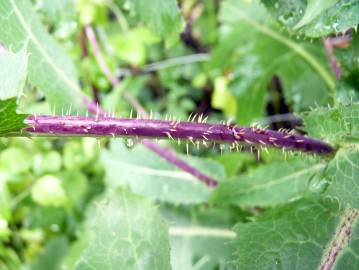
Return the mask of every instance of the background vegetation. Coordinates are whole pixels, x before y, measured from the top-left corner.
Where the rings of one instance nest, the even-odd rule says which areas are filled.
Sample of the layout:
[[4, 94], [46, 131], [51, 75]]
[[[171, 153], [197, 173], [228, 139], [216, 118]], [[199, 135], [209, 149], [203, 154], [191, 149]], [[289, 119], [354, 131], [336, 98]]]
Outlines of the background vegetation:
[[234, 269], [359, 269], [359, 104], [359, 37], [357, 31], [359, 20], [359, 2], [355, 0], [302, 0], [298, 1], [250, 0], [152, 0], [1, 0], [0, 5], [0, 135], [5, 134], [25, 117], [9, 112], [9, 108], [30, 114], [87, 114], [89, 109], [84, 102], [85, 94], [106, 110], [120, 117], [136, 116], [137, 101], [153, 118], [187, 120], [189, 116], [208, 117], [209, 122], [231, 122], [240, 125], [292, 130], [326, 141], [337, 149], [332, 156], [320, 156], [248, 146], [238, 152], [233, 146], [190, 142], [178, 145], [169, 140], [158, 142], [164, 147], [173, 147], [181, 159], [219, 183], [217, 187], [209, 187], [190, 174], [181, 170], [134, 139], [55, 138], [1, 138], [0, 151], [0, 269]]

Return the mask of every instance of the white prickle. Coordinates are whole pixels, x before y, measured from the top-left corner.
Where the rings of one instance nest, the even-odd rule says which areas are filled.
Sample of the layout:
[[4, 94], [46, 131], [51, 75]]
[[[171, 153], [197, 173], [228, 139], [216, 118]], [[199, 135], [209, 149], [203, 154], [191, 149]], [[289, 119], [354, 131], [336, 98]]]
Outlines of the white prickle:
[[191, 119], [193, 112], [191, 112], [187, 120], [189, 122]]

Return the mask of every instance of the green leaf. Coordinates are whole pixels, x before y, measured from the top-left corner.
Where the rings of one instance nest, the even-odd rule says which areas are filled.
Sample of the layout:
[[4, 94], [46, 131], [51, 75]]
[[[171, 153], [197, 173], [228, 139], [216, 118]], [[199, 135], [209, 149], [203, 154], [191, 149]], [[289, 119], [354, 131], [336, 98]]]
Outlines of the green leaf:
[[37, 154], [34, 156], [33, 169], [34, 172], [39, 175], [40, 174], [51, 172], [56, 172], [60, 170], [62, 165], [61, 156], [58, 152], [54, 151], [52, 151], [45, 153]]
[[24, 148], [18, 147], [9, 147], [0, 153], [0, 168], [6, 172], [14, 175], [29, 172], [32, 164], [32, 155], [25, 150]]
[[[359, 262], [358, 257], [352, 252], [358, 250], [359, 231], [358, 216], [358, 210], [351, 209], [344, 211], [340, 210], [337, 203], [332, 201], [325, 201], [301, 200], [279, 208], [275, 208], [256, 218], [253, 222], [237, 224], [234, 229], [237, 234], [235, 241], [236, 249], [234, 256], [234, 266], [238, 269], [306, 269], [310, 270], [319, 269], [357, 269]], [[329, 263], [334, 256], [333, 268], [328, 268]]]
[[335, 33], [344, 32], [350, 28], [355, 27], [359, 22], [359, 2], [355, 0], [340, 1], [336, 0], [311, 0], [307, 1], [301, 0], [296, 1], [278, 0], [270, 0], [266, 1], [262, 0], [263, 3], [274, 17], [283, 25], [287, 27], [289, 31], [311, 37], [320, 37]]
[[61, 237], [53, 238], [46, 243], [45, 249], [44, 251], [31, 266], [30, 270], [37, 270], [42, 269], [51, 270], [55, 270], [59, 269], [61, 262], [67, 251], [69, 245], [68, 241], [65, 237]]
[[146, 45], [152, 44], [158, 42], [159, 38], [146, 28], [142, 27], [139, 27], [126, 32], [119, 35], [112, 36], [110, 39], [111, 44], [116, 48], [115, 52], [119, 59], [123, 60], [133, 65], [137, 66], [145, 64], [147, 54]]
[[231, 210], [222, 208], [218, 209], [204, 207], [199, 209], [196, 207], [187, 208], [175, 207], [168, 207], [164, 206], [161, 212], [167, 221], [171, 225], [169, 229], [171, 245], [171, 264], [173, 270], [180, 270], [184, 269], [189, 270], [226, 269], [228, 270], [229, 260], [234, 250], [234, 246], [231, 242], [235, 236], [234, 232], [229, 228], [233, 226], [232, 220], [238, 220], [238, 216], [234, 214]]
[[69, 142], [65, 145], [63, 150], [64, 154], [63, 155], [64, 165], [67, 170], [76, 170], [76, 168], [80, 168], [84, 166], [88, 162], [87, 157], [88, 156], [84, 154], [84, 150], [80, 142], [74, 140]]
[[1, 243], [0, 245], [0, 267], [1, 269], [16, 270], [21, 269], [22, 265], [21, 260], [15, 250], [4, 246]]
[[7, 239], [11, 234], [12, 233], [9, 227], [9, 224], [6, 218], [1, 215], [1, 212], [0, 214], [0, 240], [5, 239]]
[[0, 69], [0, 79], [1, 83], [0, 88], [0, 136], [4, 136], [8, 133], [19, 132], [25, 127], [24, 120], [28, 115], [23, 114], [19, 114], [16, 112], [17, 108], [17, 98], [18, 94], [21, 90], [21, 84], [24, 80], [26, 71], [27, 59], [26, 51], [23, 47], [18, 53], [13, 53], [9, 51], [0, 52], [0, 66], [5, 68]]
[[8, 221], [9, 220], [10, 220], [12, 215], [11, 212], [11, 200], [10, 193], [6, 184], [5, 178], [4, 180], [1, 172], [0, 174], [0, 217]]
[[359, 146], [357, 145], [347, 148], [340, 149], [337, 153], [335, 157], [329, 164], [328, 169], [324, 176], [331, 182], [325, 194], [336, 199], [344, 206], [347, 205], [351, 207], [359, 208], [359, 196], [358, 198], [359, 190]]
[[359, 2], [355, 0], [350, 0], [348, 1], [337, 1], [337, 3], [330, 8], [321, 13], [316, 19], [312, 21], [301, 29], [300, 28], [300, 33], [302, 33], [309, 37], [320, 37], [331, 34], [344, 32], [353, 27], [356, 27], [359, 23], [359, 15], [358, 17], [359, 9]]
[[56, 106], [57, 112], [68, 110], [71, 106], [74, 109], [81, 109], [82, 99], [80, 95], [80, 89], [77, 82], [77, 74], [74, 66], [70, 59], [63, 50], [46, 31], [36, 14], [29, 0], [5, 0], [0, 2], [0, 41], [13, 50], [17, 51], [26, 46], [26, 50], [29, 55], [28, 69], [30, 82], [40, 89], [45, 95], [51, 107]]
[[239, 176], [223, 182], [217, 187], [212, 195], [212, 201], [217, 204], [233, 204], [245, 207], [253, 207], [258, 206], [265, 207], [287, 202], [304, 195], [308, 188], [308, 181], [316, 174], [324, 169], [327, 164], [321, 163], [317, 163], [296, 159], [284, 162], [273, 162], [267, 165], [261, 166], [245, 175]]
[[0, 136], [7, 136], [5, 135], [9, 133], [20, 132], [25, 126], [24, 121], [27, 116], [26, 114], [18, 114], [16, 111], [17, 105], [17, 101], [16, 97], [15, 97], [5, 100], [0, 100]]
[[[235, 235], [232, 231], [219, 228], [195, 227], [172, 227], [171, 248], [172, 253], [171, 260], [173, 270], [180, 270], [184, 269], [189, 270], [225, 269], [228, 265], [228, 261], [234, 249], [233, 245], [229, 242], [232, 240], [232, 234]], [[203, 233], [203, 235], [196, 235], [196, 233]], [[211, 235], [211, 233], [216, 234], [218, 235]], [[187, 232], [190, 235], [185, 235]], [[180, 235], [182, 232], [184, 235]]]
[[[294, 104], [295, 111], [300, 111], [308, 108], [316, 103], [326, 105], [335, 94], [335, 83], [327, 65], [326, 55], [320, 43], [315, 44], [303, 42], [299, 43], [285, 36], [279, 30], [258, 1], [238, 1], [228, 0], [221, 3], [220, 21], [227, 26], [226, 32], [228, 33], [213, 52], [209, 66], [210, 71], [214, 76], [233, 69], [233, 79], [228, 87], [237, 99], [237, 118], [240, 124], [248, 124], [255, 119], [263, 116], [267, 97], [266, 88], [274, 75], [279, 76], [287, 101]], [[248, 40], [254, 41], [248, 44]], [[230, 59], [224, 62], [223, 59]]]
[[339, 104], [336, 108], [318, 108], [310, 112], [303, 115], [305, 128], [309, 135], [326, 140], [340, 147], [335, 156], [329, 163], [328, 168], [323, 175], [324, 181], [328, 181], [330, 184], [325, 193], [329, 196], [335, 198], [343, 205], [348, 205], [351, 207], [359, 208], [359, 201], [357, 195], [359, 191], [359, 166], [357, 165], [359, 160], [359, 152], [358, 148], [359, 138], [359, 104], [343, 105]]
[[302, 115], [303, 120], [304, 122], [305, 128], [309, 135], [320, 139], [324, 139], [334, 144], [341, 144], [353, 142], [359, 143], [359, 104], [352, 104], [347, 106], [339, 104], [336, 108], [318, 108]]
[[247, 167], [255, 166], [257, 165], [256, 158], [252, 153], [244, 152], [225, 152], [221, 155], [215, 155], [213, 158], [223, 166], [224, 166], [227, 177], [231, 177], [237, 175], [238, 173], [239, 172], [244, 171], [249, 168]]
[[74, 269], [76, 268], [76, 264], [80, 257], [81, 257], [82, 253], [87, 246], [88, 244], [87, 234], [81, 233], [81, 236], [77, 238], [79, 239], [76, 241], [72, 242], [71, 246], [69, 248], [67, 253], [65, 257], [62, 261], [61, 266], [64, 269]]
[[27, 56], [26, 51], [23, 47], [18, 53], [14, 53], [7, 51], [0, 53], [0, 67], [7, 67], [0, 69], [0, 82], [1, 80], [0, 89], [0, 99], [2, 100], [10, 98], [18, 95], [18, 93], [22, 91], [21, 85], [25, 78], [26, 73], [27, 61]]
[[[141, 145], [137, 145], [131, 149], [127, 148], [121, 141], [112, 141], [110, 151], [103, 151], [102, 158], [106, 173], [106, 183], [109, 188], [116, 188], [120, 186], [129, 186], [133, 192], [139, 194], [155, 199], [167, 202], [178, 203], [199, 203], [208, 201], [210, 193], [210, 189], [193, 176], [177, 168]], [[190, 159], [186, 158], [192, 166], [203, 170], [209, 175], [220, 180], [224, 178], [224, 168], [213, 161], [208, 161], [201, 159]]]
[[52, 32], [54, 36], [62, 39], [69, 38], [71, 34], [75, 33], [77, 26], [73, 25], [73, 20], [76, 20], [76, 13], [75, 2], [77, 3], [79, 1], [69, 0], [53, 0], [55, 1], [50, 1], [36, 2], [36, 11], [41, 17], [45, 25], [50, 25], [54, 28]]
[[318, 15], [326, 10], [335, 4], [339, 0], [308, 0], [308, 2], [305, 13], [304, 14], [300, 21], [294, 26], [295, 31], [296, 30], [306, 25], [315, 19]]
[[184, 22], [182, 17], [179, 12], [177, 0], [156, 0], [152, 1], [142, 0], [135, 0], [134, 3], [135, 11], [138, 17], [155, 33], [165, 38], [167, 45], [170, 46], [177, 40], [184, 27]]
[[146, 200], [126, 192], [116, 192], [112, 195], [107, 197], [96, 203], [96, 213], [91, 221], [89, 246], [85, 250], [77, 264], [76, 270], [97, 269], [119, 269], [123, 270], [142, 269], [170, 269], [170, 250], [168, 236], [168, 227], [154, 206]]
[[45, 230], [49, 229], [50, 230], [53, 228], [54, 224], [60, 225], [60, 226], [65, 223], [66, 219], [68, 217], [66, 213], [63, 208], [57, 207], [46, 207], [37, 205], [34, 207], [32, 207], [30, 212], [28, 212], [24, 219], [26, 219], [29, 225], [29, 227], [34, 228], [45, 229]]
[[214, 85], [214, 91], [212, 95], [212, 99], [211, 104], [213, 108], [217, 109], [221, 109], [229, 116], [235, 116], [237, 108], [236, 106], [237, 106], [235, 99], [231, 93], [228, 89], [228, 82], [225, 77], [219, 77], [215, 79]]
[[37, 180], [33, 186], [31, 190], [31, 195], [33, 200], [37, 203], [43, 206], [53, 206], [57, 207], [66, 205], [67, 199], [64, 189], [61, 184], [61, 180], [55, 176], [49, 175], [45, 175]]
[[76, 7], [78, 14], [79, 20], [81, 24], [83, 26], [95, 23], [107, 24], [107, 9], [106, 4], [109, 4], [110, 2], [93, 0], [87, 1], [89, 0], [80, 0], [76, 1]]
[[78, 170], [73, 170], [75, 171], [67, 171], [63, 172], [60, 176], [62, 180], [62, 185], [70, 201], [74, 204], [75, 204], [82, 200], [87, 190], [88, 186], [86, 177], [82, 172]]

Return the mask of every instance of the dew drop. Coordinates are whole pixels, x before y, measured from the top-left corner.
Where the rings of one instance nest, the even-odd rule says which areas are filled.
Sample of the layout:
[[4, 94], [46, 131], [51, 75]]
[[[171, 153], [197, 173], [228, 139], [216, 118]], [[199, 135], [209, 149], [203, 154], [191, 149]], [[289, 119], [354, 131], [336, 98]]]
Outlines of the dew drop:
[[326, 189], [330, 181], [322, 174], [317, 174], [319, 175], [315, 175], [310, 179], [309, 184], [309, 188], [310, 192], [317, 194], [323, 193]]

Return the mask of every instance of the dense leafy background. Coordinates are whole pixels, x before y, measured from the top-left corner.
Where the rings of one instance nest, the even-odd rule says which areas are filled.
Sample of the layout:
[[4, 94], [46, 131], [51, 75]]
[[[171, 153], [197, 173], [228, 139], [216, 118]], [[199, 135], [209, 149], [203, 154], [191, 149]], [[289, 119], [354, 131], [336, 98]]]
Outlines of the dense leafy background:
[[[318, 269], [331, 258], [327, 253], [334, 247], [340, 247], [331, 269], [357, 269], [359, 264], [359, 227], [358, 223], [359, 191], [359, 36], [356, 30], [359, 20], [359, 2], [355, 0], [260, 1], [254, 0], [193, 1], [189, 0], [53, 0], [1, 0], [0, 5], [0, 141], [0, 269], [203, 269]], [[76, 139], [5, 138], [24, 127], [23, 120], [27, 114], [86, 114], [84, 100], [87, 96], [98, 100], [106, 110], [113, 111], [119, 116], [130, 116], [131, 107], [123, 97], [126, 93], [136, 97], [145, 108], [159, 118], [174, 117], [185, 120], [191, 112], [207, 115], [212, 122], [233, 120], [236, 124], [248, 125], [256, 123], [275, 129], [294, 129], [332, 144], [337, 150], [331, 157], [321, 157], [271, 150], [234, 152], [227, 146], [197, 148], [189, 143], [189, 156], [184, 145], [160, 142], [163, 146], [174, 148], [182, 159], [219, 181], [218, 187], [211, 189], [189, 174], [182, 171], [131, 139], [98, 140], [91, 138]], [[93, 27], [106, 63], [121, 82], [114, 87], [96, 59], [94, 48], [86, 37], [85, 26]], [[336, 78], [333, 71], [333, 58], [340, 64], [341, 76]], [[325, 38], [334, 48], [333, 56], [323, 44]]]

